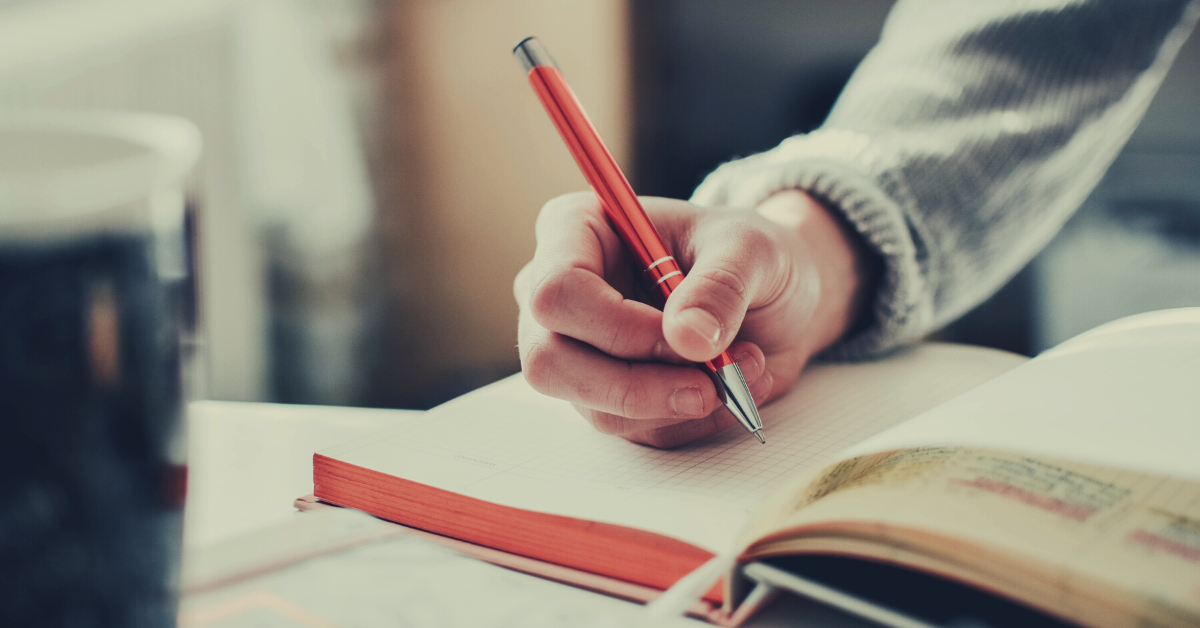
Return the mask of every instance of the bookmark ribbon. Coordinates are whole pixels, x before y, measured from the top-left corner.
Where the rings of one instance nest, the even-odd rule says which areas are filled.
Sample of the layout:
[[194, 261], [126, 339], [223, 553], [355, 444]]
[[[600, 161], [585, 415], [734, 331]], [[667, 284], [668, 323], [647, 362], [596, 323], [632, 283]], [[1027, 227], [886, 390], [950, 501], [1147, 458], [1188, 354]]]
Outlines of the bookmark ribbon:
[[736, 554], [719, 554], [679, 580], [662, 594], [646, 605], [647, 614], [657, 617], [667, 617], [682, 616], [699, 601], [708, 590], [723, 576], [731, 571], [736, 561]]

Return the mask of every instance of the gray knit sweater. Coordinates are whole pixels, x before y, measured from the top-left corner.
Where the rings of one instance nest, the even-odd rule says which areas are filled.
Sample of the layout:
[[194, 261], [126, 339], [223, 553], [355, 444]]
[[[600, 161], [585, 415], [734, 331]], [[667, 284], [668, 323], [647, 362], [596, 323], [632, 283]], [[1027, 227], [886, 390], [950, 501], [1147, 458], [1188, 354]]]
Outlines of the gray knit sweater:
[[850, 358], [871, 356], [914, 340], [953, 320], [997, 290], [1047, 243], [1098, 182], [1138, 123], [1200, 12], [1200, 0], [988, 0], [901, 0], [891, 12], [879, 41], [854, 74], [823, 126], [810, 134], [791, 137], [772, 150], [723, 165], [700, 185], [692, 200], [705, 205], [752, 207], [776, 191], [798, 187], [839, 209], [884, 262], [885, 269], [873, 304], [871, 325], [839, 343], [830, 354]]

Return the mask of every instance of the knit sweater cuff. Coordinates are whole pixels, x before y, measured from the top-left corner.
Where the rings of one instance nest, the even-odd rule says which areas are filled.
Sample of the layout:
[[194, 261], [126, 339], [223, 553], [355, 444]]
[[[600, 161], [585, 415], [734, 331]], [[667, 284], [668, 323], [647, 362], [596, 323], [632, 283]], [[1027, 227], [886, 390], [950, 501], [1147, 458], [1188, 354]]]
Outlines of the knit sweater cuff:
[[931, 329], [933, 314], [931, 287], [923, 272], [928, 268], [923, 251], [916, 240], [903, 207], [912, 207], [904, 184], [887, 165], [896, 161], [872, 144], [866, 135], [838, 129], [825, 129], [787, 139], [773, 150], [724, 164], [704, 180], [691, 199], [701, 205], [753, 208], [775, 192], [799, 188], [841, 213], [861, 236], [863, 243], [884, 261], [884, 269], [870, 307], [870, 323], [828, 348], [821, 356], [839, 359], [860, 359], [876, 356], [905, 343], [912, 342]]

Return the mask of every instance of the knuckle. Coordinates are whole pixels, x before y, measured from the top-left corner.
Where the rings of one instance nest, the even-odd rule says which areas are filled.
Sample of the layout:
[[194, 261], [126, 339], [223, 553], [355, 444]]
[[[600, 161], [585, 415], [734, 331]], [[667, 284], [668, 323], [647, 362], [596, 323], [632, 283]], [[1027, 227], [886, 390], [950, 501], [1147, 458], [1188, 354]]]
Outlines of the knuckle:
[[748, 291], [746, 279], [737, 271], [720, 267], [710, 267], [697, 274], [697, 279], [701, 282], [705, 292], [716, 304], [728, 311], [734, 311], [740, 308], [745, 301]]
[[646, 414], [643, 408], [646, 401], [646, 395], [632, 363], [627, 363], [627, 372], [609, 388], [605, 406], [608, 411], [619, 416], [627, 418], [640, 418]]
[[743, 297], [747, 293], [746, 281], [740, 272], [732, 269], [718, 267], [710, 269], [704, 273], [704, 277], [715, 286], [723, 289], [728, 292], [733, 296], [739, 298]]
[[595, 196], [592, 192], [579, 191], [560, 195], [544, 204], [539, 213], [536, 224], [539, 229], [564, 219], [576, 219], [578, 214], [585, 211], [590, 202], [594, 202]]
[[613, 407], [617, 409], [620, 416], [631, 418], [637, 416], [637, 412], [640, 404], [642, 396], [636, 384], [626, 383], [615, 390], [616, 403]]
[[588, 410], [588, 420], [597, 431], [607, 435], [624, 435], [627, 431], [627, 427], [626, 422], [623, 417], [619, 417], [608, 413], [592, 410]]
[[606, 344], [603, 349], [611, 355], [626, 358], [633, 358], [637, 348], [637, 340], [635, 331], [631, 322], [627, 321], [615, 321], [612, 325]]
[[536, 390], [543, 393], [547, 393], [550, 387], [556, 361], [555, 350], [551, 341], [544, 340], [539, 342], [533, 342], [526, 346], [520, 353], [523, 374], [528, 383]]
[[559, 270], [549, 274], [531, 290], [529, 306], [535, 321], [546, 326], [555, 319], [562, 305], [566, 288], [571, 278], [571, 270]]

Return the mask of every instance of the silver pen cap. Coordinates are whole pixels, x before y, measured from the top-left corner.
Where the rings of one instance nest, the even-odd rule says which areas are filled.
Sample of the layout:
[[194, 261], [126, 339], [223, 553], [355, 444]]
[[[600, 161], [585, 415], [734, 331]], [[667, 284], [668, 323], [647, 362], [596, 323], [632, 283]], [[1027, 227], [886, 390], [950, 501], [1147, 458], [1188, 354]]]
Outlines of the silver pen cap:
[[535, 67], [544, 66], [558, 67], [554, 60], [546, 50], [535, 37], [527, 37], [520, 42], [514, 47], [513, 52], [522, 65], [527, 73]]

